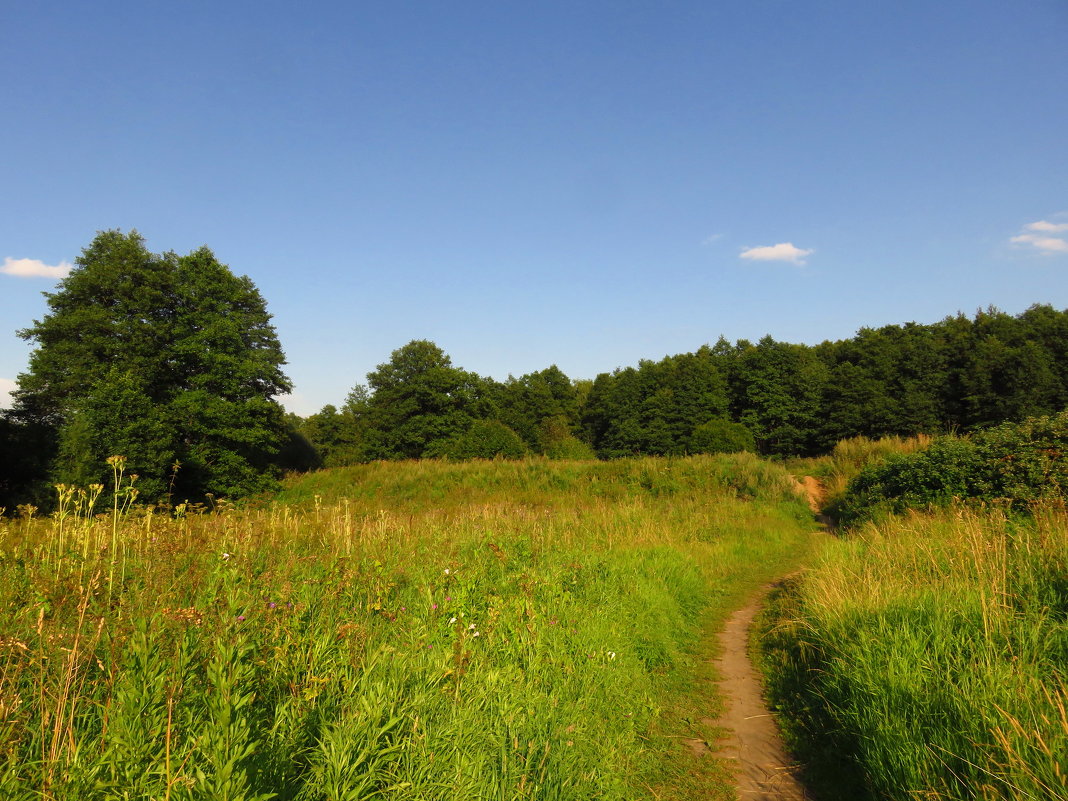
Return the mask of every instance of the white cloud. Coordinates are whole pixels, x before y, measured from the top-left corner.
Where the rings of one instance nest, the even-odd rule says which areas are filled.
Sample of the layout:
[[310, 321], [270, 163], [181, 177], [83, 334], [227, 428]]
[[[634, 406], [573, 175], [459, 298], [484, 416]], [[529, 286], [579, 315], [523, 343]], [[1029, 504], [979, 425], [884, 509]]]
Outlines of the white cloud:
[[[1025, 224], [1021, 233], [1009, 239], [1012, 244], [1033, 248], [1044, 255], [1068, 254], [1068, 237], [1060, 235], [1068, 232], [1068, 222], [1056, 222], [1044, 219]], [[1054, 220], [1066, 217], [1064, 212], [1052, 216]]]
[[31, 277], [62, 278], [69, 274], [72, 266], [69, 262], [63, 262], [54, 266], [48, 265], [39, 260], [31, 259], [14, 259], [10, 257], [5, 257], [3, 265], [0, 269], [0, 273], [3, 273], [20, 277]]
[[1049, 233], [1053, 233], [1068, 232], [1068, 223], [1055, 223], [1044, 220], [1040, 220], [1023, 226], [1028, 230]]
[[782, 261], [804, 266], [806, 257], [815, 251], [808, 249], [801, 249], [789, 243], [781, 243], [771, 246], [766, 246], [744, 249], [740, 254], [740, 258], [757, 261]]
[[703, 239], [701, 245], [709, 245], [723, 238], [724, 234], [722, 233], [714, 233]]
[[9, 394], [17, 388], [17, 384], [14, 380], [5, 378], [0, 378], [0, 408], [10, 408], [12, 401]]
[[[1033, 247], [1043, 255], [1050, 255], [1068, 253], [1068, 237], [1058, 235], [1068, 233], [1068, 222], [1055, 222], [1045, 219], [1025, 224], [1022, 233], [1010, 238], [1010, 242], [1017, 245]], [[1054, 220], [1066, 217], [1065, 213], [1059, 213], [1052, 216]]]
[[1043, 253], [1047, 254], [1064, 253], [1068, 253], [1068, 240], [1055, 237], [1046, 237], [1036, 234], [1023, 234], [1011, 238], [1011, 243], [1020, 244], [1031, 245]]

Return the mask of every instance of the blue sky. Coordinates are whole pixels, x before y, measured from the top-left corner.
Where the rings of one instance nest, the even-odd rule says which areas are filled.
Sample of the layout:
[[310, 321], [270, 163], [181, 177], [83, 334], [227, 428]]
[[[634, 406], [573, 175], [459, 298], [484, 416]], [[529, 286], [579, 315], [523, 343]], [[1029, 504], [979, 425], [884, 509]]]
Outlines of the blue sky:
[[154, 251], [187, 252], [205, 243], [236, 273], [249, 275], [269, 302], [296, 387], [286, 406], [304, 415], [335, 402], [395, 349], [415, 338], [432, 338], [462, 367], [501, 379], [556, 364], [574, 379], [696, 348], [705, 342], [763, 336], [808, 343], [851, 336], [860, 326], [934, 320], [993, 304], [1014, 314], [1037, 302], [1068, 308], [1068, 1], [1023, 2], [544, 2], [276, 3], [0, 3], [0, 144], [0, 392], [25, 369], [30, 348], [13, 334], [46, 312], [42, 292], [100, 229], [136, 228]]

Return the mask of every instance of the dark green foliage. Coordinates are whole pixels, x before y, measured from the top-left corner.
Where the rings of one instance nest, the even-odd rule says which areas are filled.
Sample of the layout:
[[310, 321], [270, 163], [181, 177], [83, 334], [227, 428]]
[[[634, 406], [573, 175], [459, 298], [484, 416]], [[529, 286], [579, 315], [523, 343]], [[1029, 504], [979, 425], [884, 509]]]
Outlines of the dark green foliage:
[[726, 414], [728, 404], [727, 383], [711, 348], [705, 346], [696, 353], [664, 358], [661, 362], [642, 361], [637, 368], [629, 368], [598, 376], [590, 391], [583, 422], [588, 435], [601, 456], [611, 458], [636, 454], [677, 455], [687, 452], [690, 437], [696, 424]]
[[1056, 415], [1031, 418], [1017, 424], [1006, 423], [979, 433], [975, 438], [977, 454], [987, 467], [985, 494], [989, 497], [1009, 499], [1019, 507], [1040, 499], [1068, 497], [1068, 410]]
[[745, 451], [756, 452], [756, 441], [752, 434], [744, 425], [722, 418], [717, 418], [698, 425], [690, 436], [689, 453], [733, 453]]
[[545, 444], [542, 440], [543, 426], [547, 419], [564, 420], [571, 433], [575, 433], [579, 415], [579, 405], [578, 392], [569, 378], [557, 366], [553, 365], [544, 370], [525, 375], [517, 379], [511, 377], [503, 384], [499, 384], [494, 395], [499, 419], [518, 434], [531, 450], [544, 452]]
[[112, 367], [81, 397], [71, 400], [66, 421], [59, 431], [59, 450], [51, 472], [59, 482], [84, 487], [91, 483], [104, 483], [111, 470], [103, 464], [104, 454], [127, 456], [129, 472], [139, 475], [138, 490], [148, 499], [162, 499], [166, 494], [176, 457], [176, 440], [166, 407], [154, 404], [143, 382], [131, 373]]
[[452, 366], [451, 360], [435, 343], [425, 340], [416, 340], [393, 352], [389, 362], [380, 365], [366, 377], [372, 393], [366, 403], [365, 457], [371, 459], [422, 458], [433, 443], [453, 439], [466, 431], [475, 420], [489, 417], [488, 383], [477, 375]]
[[827, 367], [810, 347], [778, 342], [766, 336], [755, 346], [745, 344], [739, 347], [734, 375], [735, 384], [741, 388], [735, 399], [735, 415], [755, 436], [762, 453], [781, 455], [803, 455], [817, 451], [816, 433], [822, 420], [821, 400], [828, 377]]
[[301, 421], [298, 429], [315, 450], [323, 467], [333, 467], [354, 464], [362, 461], [364, 452], [364, 438], [362, 409], [356, 410], [351, 402], [340, 411], [332, 405], [326, 405], [318, 412]]
[[468, 430], [454, 439], [434, 442], [427, 452], [427, 456], [437, 456], [453, 459], [491, 459], [495, 458], [516, 459], [521, 458], [528, 453], [527, 447], [517, 433], [499, 421], [493, 420], [480, 420], [474, 422]]
[[835, 514], [846, 524], [873, 515], [881, 510], [896, 511], [945, 504], [955, 498], [1004, 503], [1022, 509], [1037, 500], [1068, 497], [1068, 410], [1057, 415], [1031, 418], [1020, 423], [1007, 423], [975, 434], [970, 440], [951, 437], [938, 438], [924, 451], [891, 458], [885, 462], [864, 468], [850, 484]]
[[56, 451], [55, 430], [47, 425], [17, 420], [12, 414], [0, 411], [0, 507], [12, 512], [19, 503], [31, 503], [38, 506], [46, 504], [54, 489], [43, 479], [47, 474], [49, 461]]
[[900, 512], [907, 508], [921, 508], [931, 505], [944, 505], [956, 498], [976, 497], [983, 492], [985, 467], [973, 442], [951, 437], [936, 439], [926, 450], [906, 455], [892, 456], [884, 462], [864, 468], [851, 482], [838, 507], [829, 511], [842, 522], [851, 523], [862, 517], [870, 517], [879, 510]]
[[828, 449], [838, 440], [858, 435], [872, 437], [891, 435], [907, 436], [941, 430], [945, 416], [941, 405], [946, 383], [946, 355], [936, 327], [910, 324], [902, 326], [887, 326], [876, 330], [863, 328], [852, 340], [821, 346], [820, 353], [830, 366], [830, 373], [824, 391], [820, 445]]
[[279, 465], [284, 471], [297, 472], [305, 472], [323, 467], [323, 459], [319, 451], [304, 431], [305, 420], [294, 413], [287, 413], [285, 417], [286, 427], [286, 438], [280, 449], [277, 459]]
[[55, 457], [48, 457], [48, 478], [63, 482], [104, 482], [110, 471], [103, 462], [111, 455], [127, 456], [129, 472], [139, 474], [142, 499], [160, 500], [173, 489], [177, 499], [249, 494], [274, 486], [276, 456], [287, 435], [282, 411], [273, 398], [291, 387], [281, 368], [284, 358], [263, 299], [248, 278], [236, 276], [205, 247], [185, 256], [149, 253], [138, 233], [100, 232], [55, 292], [46, 294], [50, 312], [19, 335], [37, 344], [27, 373], [20, 376], [13, 415], [21, 424], [51, 428], [59, 448]]
[[596, 454], [590, 446], [572, 433], [572, 427], [568, 419], [562, 415], [544, 419], [540, 427], [539, 438], [539, 448], [542, 453], [552, 459], [564, 459], [581, 460], [596, 459]]

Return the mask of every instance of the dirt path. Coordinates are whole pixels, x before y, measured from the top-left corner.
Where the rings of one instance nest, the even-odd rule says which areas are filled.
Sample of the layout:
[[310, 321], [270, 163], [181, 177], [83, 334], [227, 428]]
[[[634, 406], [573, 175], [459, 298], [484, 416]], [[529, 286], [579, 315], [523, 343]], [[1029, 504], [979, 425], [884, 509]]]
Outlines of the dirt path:
[[[812, 798], [796, 777], [797, 767], [787, 755], [775, 721], [764, 701], [760, 677], [750, 661], [748, 653], [749, 631], [767, 593], [772, 588], [768, 584], [743, 607], [732, 614], [719, 636], [721, 654], [715, 663], [720, 676], [720, 689], [726, 703], [725, 712], [714, 724], [728, 731], [728, 736], [719, 743], [719, 756], [737, 762], [736, 785], [741, 801], [804, 801]], [[807, 476], [797, 482], [798, 492], [805, 497], [814, 513], [823, 524], [830, 522], [819, 513], [824, 490], [816, 479]]]
[[718, 755], [737, 762], [737, 787], [741, 801], [799, 801], [812, 798], [795, 777], [796, 767], [787, 756], [775, 722], [764, 702], [759, 675], [750, 662], [747, 651], [749, 629], [770, 586], [732, 615], [720, 635], [721, 655], [715, 664], [721, 676], [720, 688], [726, 703], [726, 711], [714, 724], [730, 731], [728, 737], [720, 743]]

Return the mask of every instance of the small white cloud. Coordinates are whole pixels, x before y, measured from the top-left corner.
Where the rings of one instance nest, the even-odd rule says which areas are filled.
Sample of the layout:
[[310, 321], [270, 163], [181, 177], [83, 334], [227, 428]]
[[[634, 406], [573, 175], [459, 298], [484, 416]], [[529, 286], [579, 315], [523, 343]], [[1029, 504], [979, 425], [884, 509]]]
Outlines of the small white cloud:
[[58, 279], [67, 276], [73, 267], [69, 262], [63, 262], [54, 266], [46, 264], [39, 260], [31, 259], [14, 259], [6, 256], [3, 265], [0, 269], [0, 273], [23, 277], [42, 277]]
[[709, 245], [723, 238], [724, 234], [722, 233], [713, 233], [702, 240], [702, 245]]
[[[1068, 253], [1068, 238], [1055, 235], [1068, 232], [1068, 222], [1054, 222], [1044, 219], [1023, 225], [1023, 232], [1010, 238], [1010, 242], [1017, 245], [1032, 247], [1044, 255], [1050, 255]], [[1063, 217], [1063, 214], [1056, 214], [1053, 218]]]
[[[1068, 254], [1068, 237], [1058, 235], [1068, 232], [1068, 222], [1059, 222], [1043, 219], [1023, 225], [1022, 233], [1010, 238], [1010, 243], [1021, 246], [1033, 248], [1043, 255]], [[1064, 213], [1053, 215], [1053, 219], [1064, 218]]]
[[1068, 240], [1055, 237], [1046, 237], [1036, 234], [1023, 234], [1011, 238], [1011, 242], [1017, 244], [1027, 244], [1031, 245], [1043, 253], [1049, 254], [1062, 253], [1068, 253]]
[[10, 408], [12, 404], [11, 394], [17, 387], [17, 382], [11, 379], [4, 378], [0, 378], [0, 408]]
[[1068, 222], [1064, 223], [1055, 223], [1044, 220], [1040, 220], [1024, 226], [1026, 230], [1048, 233], [1053, 233], [1068, 232]]
[[798, 248], [791, 243], [779, 243], [772, 246], [766, 246], [744, 249], [740, 254], [740, 258], [757, 261], [782, 261], [804, 266], [806, 257], [814, 252], [814, 250]]

